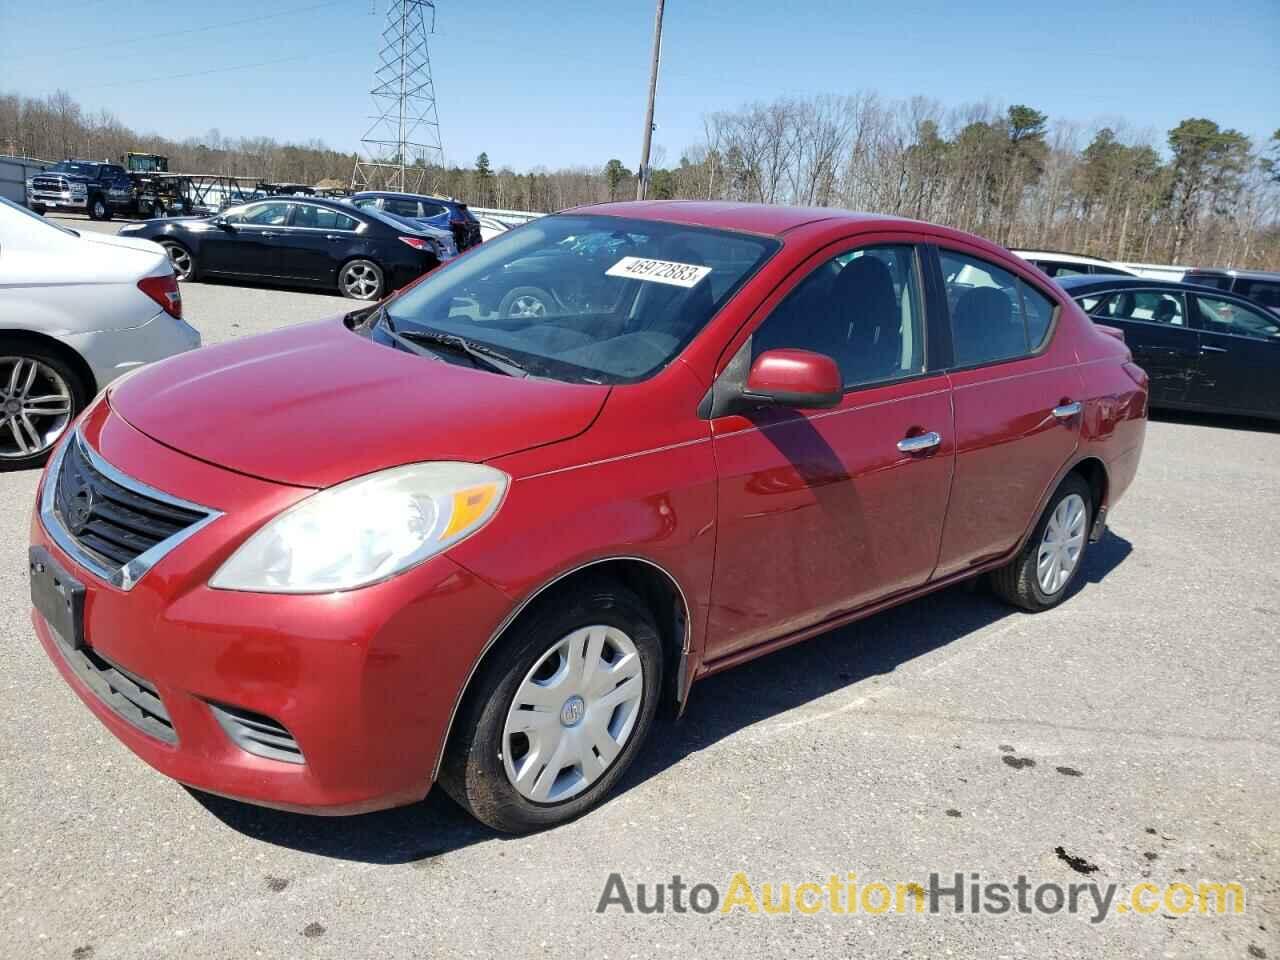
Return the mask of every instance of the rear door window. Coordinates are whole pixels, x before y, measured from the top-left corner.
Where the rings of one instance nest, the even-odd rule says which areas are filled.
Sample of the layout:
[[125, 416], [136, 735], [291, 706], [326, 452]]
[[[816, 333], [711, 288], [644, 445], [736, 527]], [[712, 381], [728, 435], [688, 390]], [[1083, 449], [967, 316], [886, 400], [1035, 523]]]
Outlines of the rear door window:
[[1228, 334], [1262, 340], [1280, 340], [1280, 317], [1266, 312], [1259, 308], [1255, 310], [1234, 301], [1196, 294], [1200, 327], [1209, 332]]
[[1236, 281], [1234, 292], [1264, 306], [1274, 310], [1280, 310], [1280, 281], [1240, 278]]
[[1055, 303], [1009, 271], [985, 260], [955, 251], [940, 249], [939, 254], [950, 314], [955, 362], [957, 366], [969, 366], [1018, 358], [1037, 351], [1044, 345], [1051, 327]]
[[420, 216], [418, 201], [401, 198], [386, 198], [384, 202], [384, 209], [388, 212], [401, 217], [416, 218]]

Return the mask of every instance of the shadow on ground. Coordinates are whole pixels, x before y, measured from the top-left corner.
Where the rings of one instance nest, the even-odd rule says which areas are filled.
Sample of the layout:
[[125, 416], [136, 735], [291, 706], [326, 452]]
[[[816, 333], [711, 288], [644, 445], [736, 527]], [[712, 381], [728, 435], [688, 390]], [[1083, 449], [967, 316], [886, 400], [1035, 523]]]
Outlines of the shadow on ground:
[[1275, 433], [1280, 432], [1280, 420], [1270, 420], [1263, 418], [1235, 415], [1217, 414], [1165, 409], [1154, 409], [1149, 412], [1149, 420], [1158, 422], [1210, 427], [1225, 429]]
[[[842, 689], [870, 683], [907, 662], [1011, 616], [1026, 616], [995, 599], [986, 589], [961, 586], [889, 610], [702, 681], [695, 686], [683, 720], [662, 716], [617, 792], [623, 792], [742, 729]], [[382, 864], [422, 861], [477, 842], [504, 837], [478, 824], [436, 788], [423, 802], [394, 810], [345, 818], [325, 818], [275, 811], [192, 791], [191, 795], [212, 814], [232, 828], [254, 839], [322, 856]], [[1089, 548], [1083, 573], [1071, 592], [1078, 592], [1103, 579], [1132, 552], [1132, 544], [1108, 530], [1101, 541]]]

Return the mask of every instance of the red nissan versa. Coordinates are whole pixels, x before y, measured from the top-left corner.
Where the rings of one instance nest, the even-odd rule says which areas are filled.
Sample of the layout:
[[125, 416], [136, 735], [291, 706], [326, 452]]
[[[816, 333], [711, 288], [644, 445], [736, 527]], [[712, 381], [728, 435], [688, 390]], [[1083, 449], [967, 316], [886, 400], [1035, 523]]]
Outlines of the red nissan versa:
[[111, 731], [157, 770], [195, 788], [282, 808], [331, 814], [364, 811], [419, 800], [436, 781], [486, 824], [522, 832], [561, 823], [601, 802], [640, 748], [662, 699], [683, 706], [694, 680], [928, 592], [987, 572], [1001, 597], [1032, 612], [1060, 603], [1137, 467], [1146, 427], [1147, 379], [1118, 338], [1098, 328], [1037, 269], [984, 240], [930, 224], [843, 212], [694, 202], [597, 205], [541, 219], [479, 247], [383, 304], [359, 313], [189, 353], [136, 373], [100, 397], [56, 451], [43, 477], [30, 554], [35, 632], [68, 683]]

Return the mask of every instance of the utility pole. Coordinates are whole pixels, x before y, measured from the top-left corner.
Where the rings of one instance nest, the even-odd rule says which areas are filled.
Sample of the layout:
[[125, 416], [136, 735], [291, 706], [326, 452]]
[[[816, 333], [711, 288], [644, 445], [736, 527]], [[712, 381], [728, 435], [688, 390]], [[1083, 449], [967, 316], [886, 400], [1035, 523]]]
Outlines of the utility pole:
[[650, 174], [649, 166], [652, 136], [654, 125], [654, 111], [661, 50], [662, 26], [664, 7], [664, 0], [657, 0], [652, 53], [652, 59], [645, 124], [644, 129], [641, 161], [638, 173], [637, 200], [645, 200]]
[[351, 180], [351, 189], [389, 189], [419, 193], [429, 169], [443, 167], [444, 160], [427, 39], [435, 30], [435, 0], [390, 0], [382, 34], [378, 63], [371, 92], [376, 112], [364, 137]]

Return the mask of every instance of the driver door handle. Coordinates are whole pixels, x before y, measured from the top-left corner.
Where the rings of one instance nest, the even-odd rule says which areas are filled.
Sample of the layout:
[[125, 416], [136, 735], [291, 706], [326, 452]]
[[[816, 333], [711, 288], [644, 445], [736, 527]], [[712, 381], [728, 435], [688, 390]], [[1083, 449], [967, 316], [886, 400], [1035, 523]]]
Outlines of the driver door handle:
[[325, 239], [329, 241], [338, 241], [343, 239], [341, 235], [335, 234], [326, 234]]
[[1082, 403], [1078, 401], [1059, 405], [1052, 410], [1052, 415], [1059, 420], [1067, 420], [1079, 414], [1082, 410]]
[[260, 231], [259, 236], [268, 238], [277, 236], [276, 232], [268, 231]]
[[935, 448], [941, 444], [942, 438], [938, 432], [928, 432], [918, 435], [905, 438], [897, 442], [897, 448], [900, 452], [911, 454], [921, 453]]

